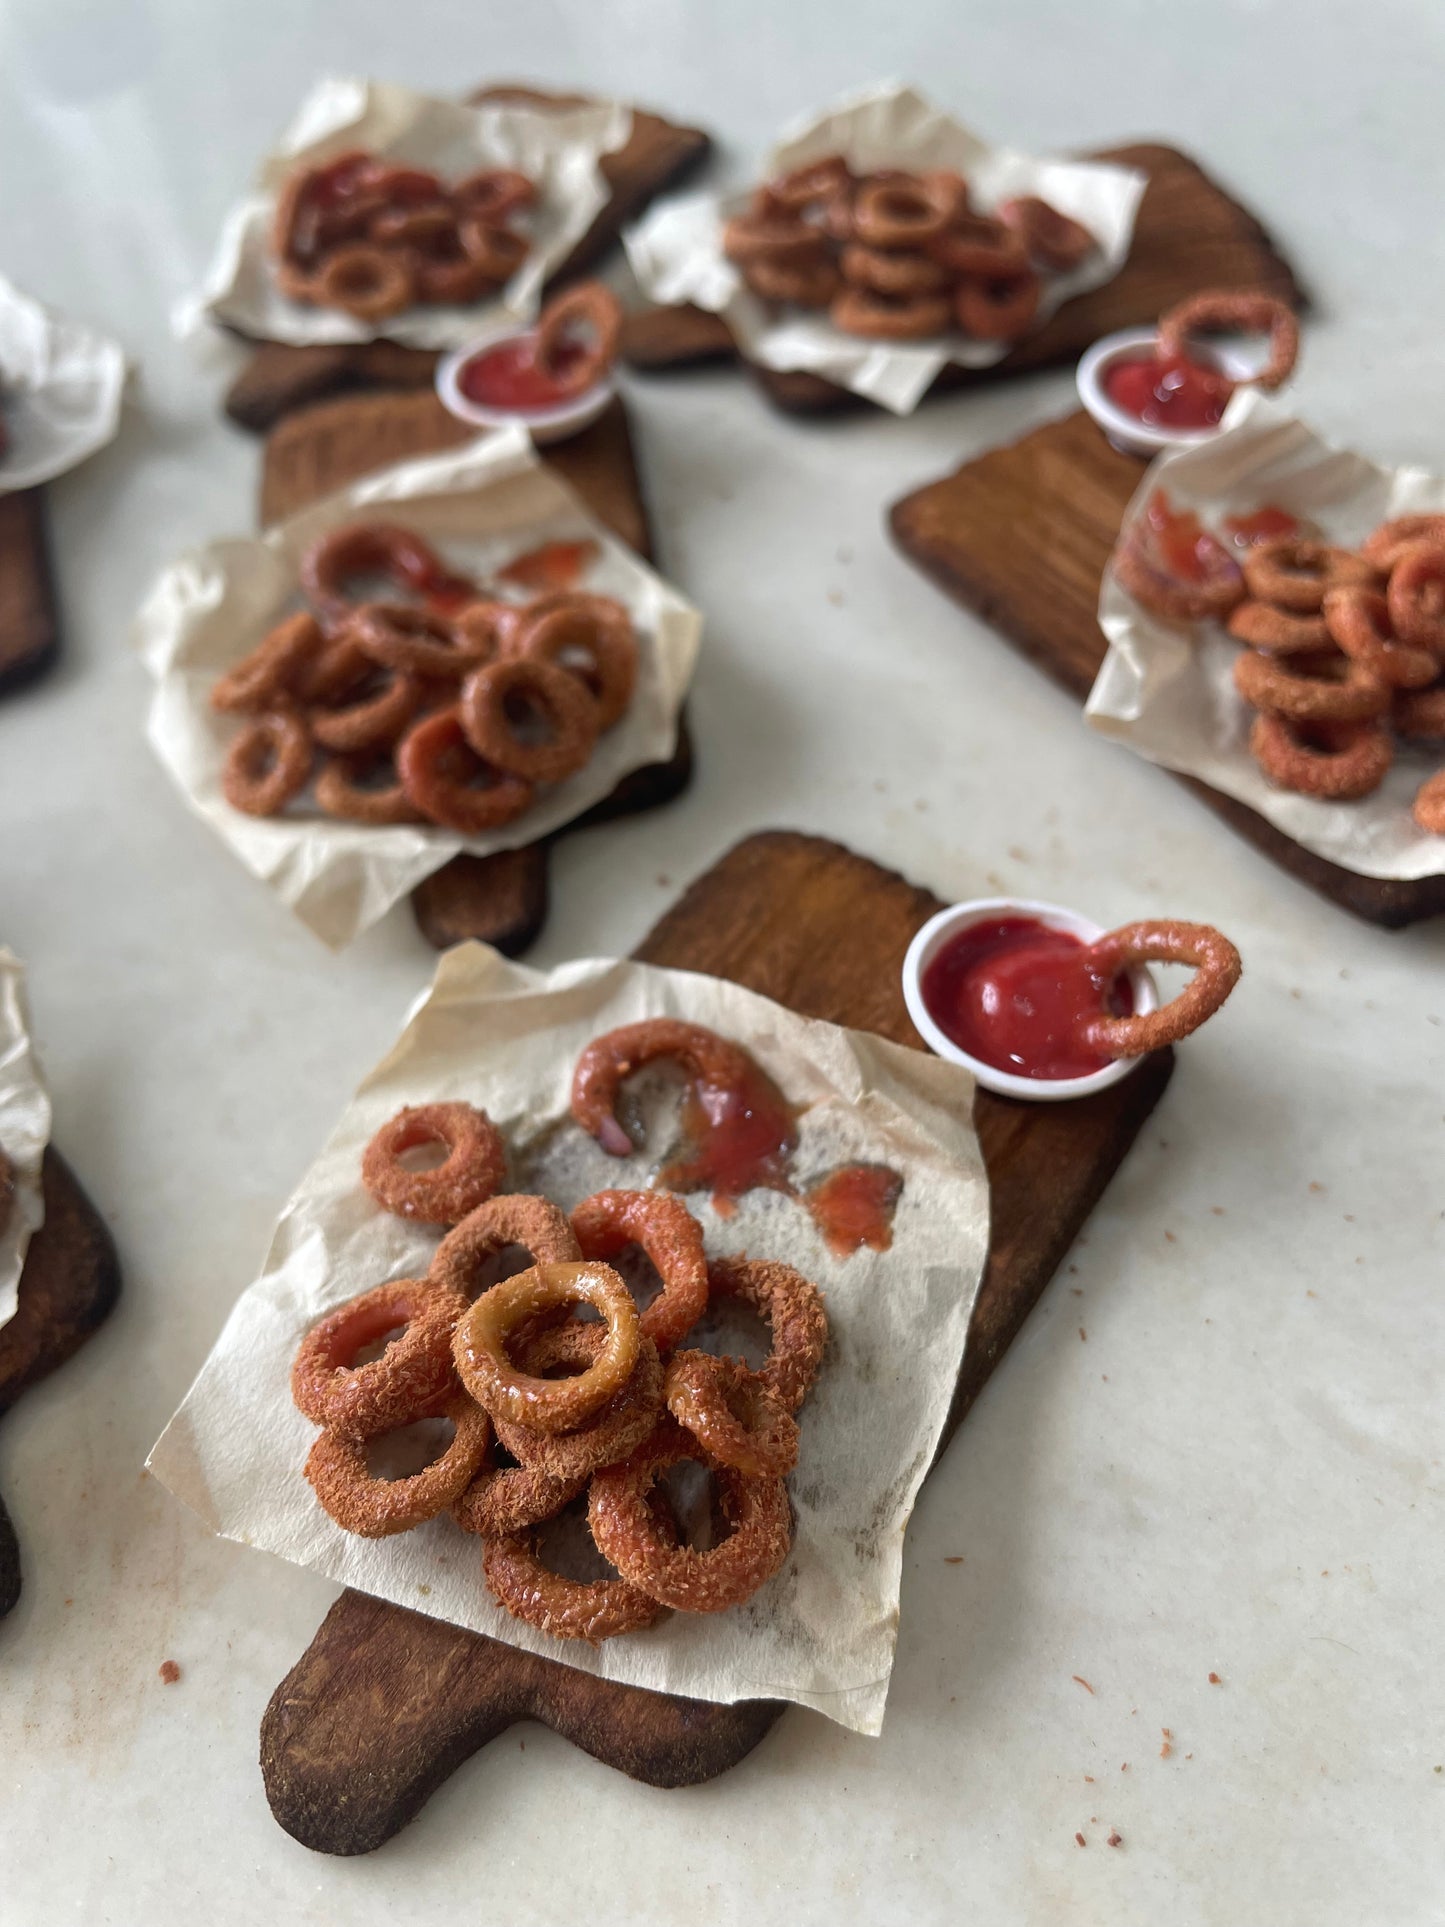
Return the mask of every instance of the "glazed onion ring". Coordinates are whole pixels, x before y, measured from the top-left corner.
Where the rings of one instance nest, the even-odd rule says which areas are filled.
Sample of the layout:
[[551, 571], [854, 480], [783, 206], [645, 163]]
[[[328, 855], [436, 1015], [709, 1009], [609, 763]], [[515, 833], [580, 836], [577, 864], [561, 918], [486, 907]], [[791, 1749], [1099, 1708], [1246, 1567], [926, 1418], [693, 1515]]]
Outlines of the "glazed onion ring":
[[1234, 662], [1233, 680], [1241, 696], [1254, 707], [1301, 720], [1354, 721], [1380, 716], [1389, 705], [1390, 689], [1362, 663], [1334, 653], [1317, 661], [1273, 660], [1262, 654], [1244, 652]]
[[1396, 551], [1386, 593], [1388, 612], [1396, 636], [1404, 643], [1429, 650], [1437, 658], [1445, 654], [1445, 543], [1427, 541], [1403, 545]]
[[637, 676], [638, 652], [632, 621], [624, 605], [612, 598], [594, 594], [561, 592], [537, 600], [525, 611], [507, 646], [511, 654], [546, 662], [577, 677], [595, 701], [597, 730], [600, 734], [616, 726], [631, 702]]
[[746, 1085], [756, 1072], [751, 1059], [740, 1047], [705, 1027], [670, 1018], [653, 1018], [616, 1028], [593, 1040], [579, 1056], [572, 1081], [571, 1108], [575, 1121], [611, 1155], [625, 1158], [636, 1148], [616, 1118], [616, 1104], [623, 1083], [644, 1066], [663, 1058], [673, 1059], [698, 1083], [735, 1087]]
[[1361, 544], [1360, 552], [1364, 559], [1379, 570], [1390, 570], [1402, 549], [1422, 541], [1437, 545], [1445, 544], [1445, 513], [1418, 513], [1395, 518], [1381, 525]]
[[1418, 790], [1412, 806], [1412, 816], [1418, 826], [1433, 835], [1445, 835], [1445, 771], [1441, 771], [1426, 780]]
[[1194, 965], [1195, 977], [1173, 1001], [1152, 1012], [1119, 1018], [1102, 1011], [1082, 1024], [1080, 1038], [1089, 1048], [1114, 1058], [1140, 1056], [1188, 1036], [1218, 1010], [1239, 980], [1242, 966], [1237, 948], [1214, 927], [1174, 921], [1146, 921], [1124, 926], [1096, 940], [1089, 948], [1090, 959], [1111, 981], [1132, 966], [1152, 962]]
[[798, 1429], [795, 1420], [759, 1377], [739, 1361], [692, 1350], [679, 1351], [669, 1364], [664, 1385], [664, 1399], [673, 1418], [695, 1437], [713, 1466], [725, 1465], [752, 1477], [784, 1476], [797, 1461]]
[[951, 304], [945, 295], [920, 295], [904, 299], [887, 297], [856, 287], [847, 287], [835, 298], [830, 309], [830, 316], [835, 326], [846, 332], [870, 339], [922, 339], [947, 332], [951, 322]]
[[527, 780], [501, 770], [477, 757], [465, 737], [458, 710], [453, 706], [426, 717], [413, 726], [397, 747], [396, 760], [406, 795], [429, 820], [465, 835], [481, 834], [512, 821], [532, 804], [535, 787]]
[[[363, 1293], [322, 1318], [304, 1337], [293, 1364], [290, 1384], [295, 1405], [314, 1424], [359, 1436], [374, 1435], [402, 1423], [458, 1390], [451, 1350], [453, 1330], [467, 1303], [461, 1295], [429, 1280], [400, 1279]], [[405, 1327], [380, 1356], [357, 1365], [359, 1353], [399, 1327]]]
[[575, 1262], [584, 1256], [565, 1214], [543, 1196], [516, 1193], [491, 1196], [454, 1225], [436, 1249], [428, 1275], [432, 1280], [468, 1298], [477, 1285], [484, 1266], [510, 1245], [526, 1249], [534, 1264]]
[[390, 318], [412, 304], [416, 289], [411, 265], [405, 256], [372, 244], [353, 242], [337, 248], [324, 257], [312, 278], [316, 297], [328, 305], [337, 307], [366, 323]]
[[1333, 646], [1322, 616], [1297, 614], [1259, 600], [1247, 599], [1230, 611], [1225, 626], [1228, 633], [1253, 648], [1280, 657], [1327, 650]]
[[[390, 757], [373, 753], [331, 755], [323, 764], [315, 780], [315, 800], [325, 814], [340, 819], [382, 826], [416, 824], [427, 820], [413, 804], [396, 778]], [[381, 784], [367, 780], [375, 775], [385, 778]]]
[[436, 1412], [415, 1412], [411, 1418], [438, 1416], [452, 1420], [456, 1434], [444, 1454], [414, 1475], [390, 1481], [372, 1476], [367, 1467], [367, 1444], [398, 1426], [389, 1423], [358, 1437], [327, 1429], [314, 1441], [304, 1472], [324, 1510], [344, 1529], [367, 1538], [380, 1538], [407, 1530], [443, 1512], [469, 1485], [485, 1456], [491, 1432], [488, 1418], [468, 1397], [457, 1395]]
[[[528, 656], [513, 656], [486, 665], [469, 677], [462, 690], [459, 714], [463, 731], [474, 752], [487, 763], [529, 781], [557, 782], [578, 771], [589, 760], [597, 737], [597, 704], [578, 678], [544, 660]], [[541, 739], [521, 735], [516, 719], [518, 711], [541, 719], [548, 734]]]
[[1279, 787], [1340, 801], [1355, 800], [1376, 791], [1392, 763], [1393, 751], [1390, 735], [1378, 722], [1301, 724], [1267, 712], [1257, 716], [1250, 734], [1250, 750], [1267, 777]]
[[707, 1269], [701, 1229], [681, 1199], [665, 1192], [605, 1190], [581, 1202], [571, 1213], [571, 1225], [585, 1258], [606, 1260], [614, 1258], [630, 1245], [637, 1245], [657, 1270], [663, 1289], [641, 1314], [641, 1331], [665, 1356], [678, 1345], [705, 1310], [708, 1290]]
[[1000, 220], [1020, 233], [1031, 256], [1053, 271], [1068, 272], [1078, 267], [1095, 249], [1097, 242], [1089, 229], [1037, 196], [1021, 196], [1002, 203], [999, 209]]
[[[538, 321], [535, 336], [534, 362], [562, 396], [581, 395], [604, 378], [616, 359], [622, 323], [622, 309], [614, 293], [601, 282], [588, 281], [572, 287], [546, 304]], [[579, 343], [579, 336], [592, 338]]]
[[[638, 1362], [630, 1378], [589, 1423], [579, 1429], [550, 1434], [500, 1418], [496, 1421], [498, 1439], [521, 1464], [563, 1481], [584, 1480], [600, 1467], [626, 1459], [654, 1430], [663, 1407], [663, 1369], [655, 1345], [644, 1337], [640, 1344]], [[572, 1322], [540, 1334], [523, 1345], [519, 1359], [528, 1372], [540, 1377], [557, 1377], [559, 1366], [582, 1371], [595, 1362], [603, 1340], [601, 1326]]]
[[[488, 1588], [501, 1605], [514, 1616], [555, 1637], [584, 1639], [594, 1646], [606, 1639], [652, 1625], [665, 1609], [640, 1588], [620, 1577], [587, 1582], [565, 1578], [546, 1567], [529, 1535], [517, 1534], [489, 1541], [483, 1548], [483, 1573]], [[675, 1527], [657, 1520], [658, 1535], [676, 1545]]]
[[[539, 1265], [500, 1282], [476, 1300], [460, 1322], [454, 1337], [454, 1358], [464, 1386], [496, 1416], [539, 1430], [556, 1431], [579, 1428], [624, 1386], [636, 1367], [640, 1344], [637, 1310], [623, 1281], [605, 1264], [588, 1262]], [[509, 1360], [506, 1339], [537, 1314], [581, 1303], [591, 1304], [607, 1322], [607, 1336], [593, 1364], [578, 1377], [552, 1382], [524, 1373]]]
[[706, 1463], [700, 1445], [679, 1426], [664, 1426], [624, 1464], [599, 1470], [592, 1481], [588, 1514], [595, 1544], [622, 1576], [661, 1603], [683, 1611], [707, 1613], [725, 1610], [747, 1599], [782, 1566], [791, 1544], [792, 1526], [785, 1486], [781, 1478], [749, 1478], [726, 1466], [713, 1472], [724, 1514], [734, 1530], [706, 1553], [669, 1543], [648, 1499], [661, 1473], [684, 1460]]
[[1250, 380], [1266, 390], [1278, 387], [1293, 371], [1299, 348], [1298, 318], [1285, 303], [1261, 290], [1222, 290], [1201, 292], [1175, 305], [1159, 319], [1158, 344], [1164, 357], [1187, 357], [1190, 335], [1221, 332], [1262, 333], [1269, 336], [1270, 354], [1264, 369]]
[[[405, 1106], [373, 1135], [363, 1155], [361, 1170], [364, 1186], [382, 1208], [405, 1219], [455, 1226], [499, 1190], [505, 1180], [505, 1153], [500, 1135], [485, 1111], [463, 1102], [438, 1102], [417, 1107]], [[410, 1169], [402, 1161], [404, 1154], [419, 1147], [439, 1144], [447, 1150], [445, 1160], [431, 1169]]]
[[266, 635], [260, 644], [215, 683], [209, 695], [212, 707], [226, 713], [257, 713], [271, 708], [299, 693], [323, 646], [323, 634], [313, 617], [304, 611], [283, 620]]
[[222, 789], [231, 807], [255, 816], [273, 816], [307, 785], [312, 770], [313, 744], [305, 723], [295, 710], [278, 708], [256, 718], [231, 743], [222, 771]]
[[1439, 665], [1431, 652], [1394, 639], [1386, 598], [1373, 590], [1360, 587], [1341, 587], [1327, 591], [1322, 610], [1331, 637], [1343, 652], [1369, 669], [1379, 679], [1393, 688], [1419, 688], [1428, 686], [1439, 675]]
[[954, 290], [953, 301], [954, 316], [960, 330], [976, 340], [1011, 341], [1026, 331], [1037, 313], [1040, 291], [1038, 279], [1030, 268], [1017, 273], [965, 277]]
[[730, 1257], [712, 1261], [709, 1266], [709, 1288], [713, 1295], [736, 1297], [757, 1313], [770, 1328], [773, 1350], [756, 1375], [788, 1412], [795, 1413], [804, 1401], [819, 1368], [827, 1340], [828, 1320], [819, 1288], [787, 1264]]
[[1338, 586], [1367, 586], [1375, 580], [1375, 571], [1352, 552], [1325, 544], [1293, 538], [1279, 538], [1254, 545], [1244, 553], [1240, 564], [1251, 596], [1295, 613], [1310, 614], [1320, 610], [1327, 589]]

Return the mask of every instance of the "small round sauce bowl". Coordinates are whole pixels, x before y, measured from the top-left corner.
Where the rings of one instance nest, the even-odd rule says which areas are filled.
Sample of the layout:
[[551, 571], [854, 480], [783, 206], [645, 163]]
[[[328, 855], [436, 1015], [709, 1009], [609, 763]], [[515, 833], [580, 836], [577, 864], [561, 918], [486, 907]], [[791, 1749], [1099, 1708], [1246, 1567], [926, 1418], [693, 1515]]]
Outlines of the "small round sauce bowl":
[[[932, 1052], [969, 1070], [980, 1085], [998, 1094], [1033, 1102], [1056, 1102], [1091, 1095], [1120, 1081], [1136, 1067], [1137, 1058], [1119, 1058], [1087, 1076], [1052, 1079], [1030, 1077], [1002, 1070], [973, 1056], [941, 1030], [924, 1001], [922, 983], [928, 965], [949, 940], [971, 925], [1012, 917], [1028, 918], [1090, 944], [1106, 933], [1103, 927], [1058, 904], [1023, 899], [995, 898], [969, 901], [942, 909], [919, 929], [906, 952], [902, 973], [902, 986], [909, 1016]], [[1148, 970], [1138, 965], [1128, 971], [1136, 1012], [1143, 1015], [1158, 1008], [1158, 990]]]
[[[1159, 347], [1155, 329], [1143, 327], [1116, 332], [1097, 341], [1080, 359], [1076, 373], [1077, 390], [1083, 406], [1115, 447], [1125, 453], [1147, 458], [1174, 449], [1194, 447], [1210, 441], [1220, 433], [1222, 424], [1197, 428], [1174, 428], [1146, 423], [1118, 405], [1107, 392], [1106, 381], [1111, 370], [1120, 363], [1148, 359]], [[1242, 383], [1259, 373], [1268, 355], [1267, 345], [1251, 342], [1238, 343], [1203, 341], [1190, 343], [1190, 359]]]
[[507, 408], [481, 403], [465, 393], [461, 385], [462, 372], [470, 361], [506, 342], [523, 339], [533, 331], [508, 325], [445, 355], [437, 366], [434, 390], [451, 415], [474, 426], [493, 429], [518, 424], [527, 428], [534, 442], [540, 445], [564, 440], [586, 429], [604, 412], [616, 393], [616, 385], [610, 374], [579, 395], [551, 408]]

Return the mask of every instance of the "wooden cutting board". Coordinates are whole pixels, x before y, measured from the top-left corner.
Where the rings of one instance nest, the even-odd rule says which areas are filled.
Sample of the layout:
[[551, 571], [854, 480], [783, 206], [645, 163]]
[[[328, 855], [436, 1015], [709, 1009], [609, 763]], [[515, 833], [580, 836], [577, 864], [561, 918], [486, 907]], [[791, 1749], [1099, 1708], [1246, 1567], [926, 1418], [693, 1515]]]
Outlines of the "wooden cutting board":
[[[667, 762], [636, 769], [597, 805], [541, 842], [486, 857], [460, 855], [422, 882], [412, 894], [413, 909], [422, 934], [440, 950], [472, 937], [490, 943], [510, 956], [522, 953], [541, 932], [548, 909], [548, 852], [556, 837], [670, 801], [687, 787], [693, 771], [693, 750], [684, 713], [674, 754]], [[266, 438], [259, 509], [263, 526], [279, 521], [315, 500], [382, 466], [466, 443], [476, 432], [453, 418], [430, 392], [354, 395], [308, 406], [284, 418]], [[645, 559], [652, 559], [652, 538], [624, 404], [619, 396], [590, 429], [547, 450], [547, 462], [609, 528]]]
[[[1137, 143], [1091, 153], [1081, 158], [1136, 167], [1150, 177], [1138, 211], [1131, 252], [1119, 274], [1104, 286], [1065, 303], [1044, 326], [991, 368], [971, 371], [952, 364], [941, 372], [930, 393], [942, 393], [1073, 360], [1102, 335], [1122, 328], [1150, 324], [1170, 305], [1201, 288], [1263, 287], [1299, 309], [1305, 299], [1290, 267], [1276, 250], [1263, 226], [1185, 153], [1159, 143]], [[717, 316], [685, 307], [652, 309], [630, 318], [623, 337], [623, 355], [637, 369], [655, 370], [737, 357], [728, 326]], [[754, 366], [749, 368], [771, 400], [789, 412], [813, 413], [868, 405], [862, 397], [806, 371], [778, 372]]]
[[[383, 340], [359, 345], [261, 344], [229, 390], [224, 408], [233, 421], [252, 430], [265, 430], [290, 409], [348, 390], [384, 388], [430, 388], [438, 356]], [[711, 149], [708, 134], [634, 107], [630, 137], [621, 149], [602, 158], [600, 167], [610, 195], [589, 229], [550, 279], [554, 285], [579, 276], [613, 245], [623, 229], [655, 196], [700, 163]], [[471, 96], [473, 103], [568, 107], [587, 105], [587, 96], [543, 92], [521, 85], [503, 84], [486, 88]]]
[[[338, 1855], [370, 1852], [403, 1827], [461, 1762], [516, 1721], [536, 1719], [611, 1766], [649, 1784], [668, 1788], [713, 1778], [752, 1750], [785, 1708], [767, 1700], [723, 1706], [618, 1685], [348, 1590], [339, 1597], [306, 1652], [274, 1693], [262, 1721], [260, 1767], [277, 1822], [306, 1846]], [[690, 888], [633, 952], [639, 960], [728, 978], [805, 1014], [919, 1046], [899, 987], [903, 957], [914, 932], [942, 905], [931, 893], [832, 842], [787, 831], [747, 838]], [[943, 1443], [953, 1433], [1015, 1336], [1164, 1090], [1173, 1066], [1167, 1051], [1143, 1060], [1133, 1074], [1102, 1094], [1072, 1103], [1028, 1105], [979, 1092], [974, 1113], [990, 1180], [992, 1224], [986, 1267]]]
[[34, 680], [51, 667], [58, 653], [59, 631], [48, 547], [45, 493], [43, 487], [0, 494], [0, 694], [6, 694]]
[[[978, 614], [1082, 703], [1108, 650], [1096, 616], [1100, 579], [1145, 464], [1114, 449], [1090, 418], [1081, 411], [1033, 431], [1016, 444], [991, 452], [897, 502], [890, 512], [891, 533], [906, 555], [958, 602]], [[1177, 777], [1229, 825], [1293, 876], [1369, 921], [1395, 928], [1445, 912], [1445, 876], [1403, 881], [1362, 877], [1310, 852], [1247, 806], [1190, 777]]]
[[[41, 1167], [46, 1221], [30, 1242], [21, 1276], [16, 1314], [0, 1331], [0, 1416], [24, 1391], [64, 1363], [108, 1315], [121, 1289], [118, 1259], [110, 1233], [63, 1157], [51, 1146]], [[0, 1500], [0, 1618], [14, 1608], [22, 1588], [19, 1549], [9, 1517]]]

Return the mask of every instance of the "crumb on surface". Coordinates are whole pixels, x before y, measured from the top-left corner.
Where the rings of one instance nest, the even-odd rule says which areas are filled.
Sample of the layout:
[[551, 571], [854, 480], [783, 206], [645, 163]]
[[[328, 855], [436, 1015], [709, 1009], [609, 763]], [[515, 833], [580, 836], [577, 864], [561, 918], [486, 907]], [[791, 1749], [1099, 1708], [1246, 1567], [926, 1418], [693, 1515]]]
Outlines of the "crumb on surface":
[[944, 1563], [952, 1565], [960, 1565], [965, 1563], [965, 1556], [961, 1555], [944, 1556]]
[[1208, 1675], [1208, 1682], [1214, 1685], [1222, 1685], [1221, 1677], [1215, 1672], [1211, 1671]]
[[1122, 1837], [1116, 1829], [1109, 1834], [1106, 1844], [1110, 1847], [1117, 1848], [1123, 1844]]
[[168, 1685], [178, 1682], [181, 1677], [181, 1670], [177, 1662], [172, 1659], [166, 1659], [161, 1665], [158, 1670], [159, 1677], [162, 1682]]
[[1085, 1328], [1081, 1326], [1077, 1329], [1081, 1342], [1087, 1342], [1087, 1336]]
[[1070, 1676], [1074, 1681], [1082, 1686], [1093, 1696], [1096, 1691], [1089, 1682], [1081, 1676], [1077, 1675]]
[[1076, 1832], [1074, 1837], [1077, 1844], [1081, 1848], [1085, 1847], [1087, 1843], [1085, 1837], [1082, 1832]]

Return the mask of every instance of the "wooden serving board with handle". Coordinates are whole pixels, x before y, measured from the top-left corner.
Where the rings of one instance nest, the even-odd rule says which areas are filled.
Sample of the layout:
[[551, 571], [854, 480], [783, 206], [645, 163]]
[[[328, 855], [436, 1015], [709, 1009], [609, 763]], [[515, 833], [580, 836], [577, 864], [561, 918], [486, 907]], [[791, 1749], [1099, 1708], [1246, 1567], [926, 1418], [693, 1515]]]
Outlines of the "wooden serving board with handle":
[[[752, 1750], [785, 1708], [775, 1701], [717, 1705], [615, 1684], [349, 1590], [339, 1597], [306, 1652], [274, 1693], [262, 1721], [260, 1759], [267, 1795], [277, 1821], [304, 1845], [337, 1855], [370, 1852], [403, 1827], [462, 1761], [518, 1720], [538, 1720], [618, 1771], [661, 1788], [712, 1779]], [[728, 978], [805, 1014], [919, 1046], [900, 992], [902, 960], [914, 932], [942, 905], [930, 892], [834, 843], [788, 831], [750, 836], [690, 887], [633, 953], [639, 960]], [[1021, 1104], [979, 1091], [974, 1110], [992, 1193], [990, 1247], [944, 1442], [951, 1436], [1018, 1331], [1165, 1089], [1173, 1064], [1168, 1051], [1146, 1058], [1126, 1080], [1091, 1098], [1064, 1104]]]
[[[1279, 254], [1262, 225], [1186, 154], [1152, 141], [1108, 148], [1080, 158], [1135, 167], [1148, 175], [1128, 259], [1113, 280], [1062, 305], [1043, 327], [989, 369], [967, 369], [952, 363], [941, 372], [929, 393], [943, 393], [1074, 360], [1098, 338], [1122, 328], [1152, 324], [1167, 307], [1202, 288], [1262, 287], [1299, 309], [1305, 300], [1289, 264]], [[624, 331], [623, 354], [635, 369], [654, 370], [739, 358], [732, 336], [723, 319], [692, 307], [659, 307], [631, 316]], [[748, 364], [769, 398], [784, 411], [808, 414], [869, 405], [865, 399], [808, 371], [779, 372]]]
[[[439, 950], [472, 937], [490, 943], [510, 956], [522, 953], [540, 933], [548, 908], [548, 851], [557, 836], [668, 802], [687, 788], [693, 770], [693, 752], [685, 715], [680, 722], [677, 746], [669, 761], [634, 770], [604, 800], [544, 841], [484, 857], [461, 854], [418, 885], [411, 899], [421, 933]], [[260, 509], [263, 525], [279, 521], [315, 500], [382, 466], [467, 443], [477, 431], [455, 419], [430, 392], [352, 395], [308, 406], [285, 417], [266, 438]], [[652, 538], [624, 404], [618, 397], [598, 421], [578, 436], [548, 447], [546, 459], [603, 523], [645, 559], [652, 559]]]
[[[16, 1314], [0, 1330], [0, 1416], [27, 1389], [65, 1362], [107, 1317], [121, 1289], [119, 1265], [111, 1235], [65, 1160], [52, 1146], [46, 1151], [41, 1172], [46, 1221], [30, 1240], [21, 1277]], [[22, 1588], [19, 1546], [4, 1506], [0, 1501], [0, 1618], [14, 1608]]]
[[[262, 342], [227, 394], [225, 412], [243, 428], [267, 430], [289, 410], [342, 392], [383, 388], [430, 389], [438, 355], [380, 339], [363, 344], [307, 345]], [[620, 149], [603, 157], [599, 167], [609, 190], [608, 199], [583, 237], [550, 279], [553, 286], [586, 272], [613, 244], [627, 224], [659, 193], [702, 162], [712, 146], [707, 134], [634, 107], [630, 137]], [[588, 105], [585, 95], [543, 92], [523, 85], [498, 84], [471, 95], [472, 103], [562, 108]]]
[[45, 490], [43, 486], [0, 494], [0, 694], [7, 694], [35, 680], [53, 665], [59, 650], [59, 628], [49, 554]]
[[[980, 616], [1082, 703], [1088, 694], [1109, 646], [1097, 620], [1099, 585], [1127, 506], [1144, 472], [1144, 463], [1115, 449], [1087, 414], [1081, 411], [1035, 430], [1012, 446], [990, 452], [900, 500], [889, 513], [893, 536], [906, 555], [956, 600]], [[1445, 912], [1445, 875], [1404, 881], [1361, 876], [1308, 851], [1248, 806], [1191, 777], [1179, 779], [1235, 830], [1281, 867], [1327, 897], [1372, 922], [1395, 928]]]

